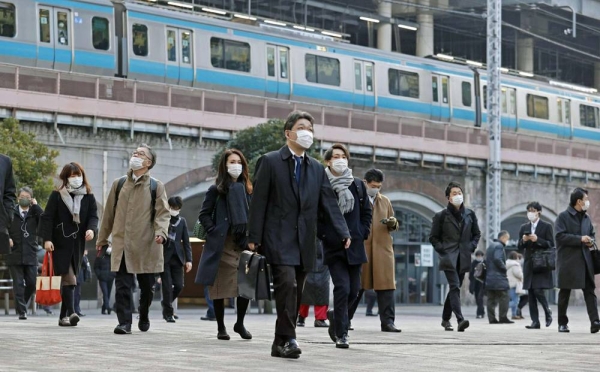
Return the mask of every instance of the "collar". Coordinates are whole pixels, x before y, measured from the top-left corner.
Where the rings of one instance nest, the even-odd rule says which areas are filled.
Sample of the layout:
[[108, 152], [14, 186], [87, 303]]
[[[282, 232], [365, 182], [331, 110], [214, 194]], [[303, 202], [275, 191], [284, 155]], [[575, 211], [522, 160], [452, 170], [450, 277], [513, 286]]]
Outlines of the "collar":
[[141, 179], [143, 180], [146, 176], [146, 179], [149, 175], [149, 172], [147, 172], [138, 177], [135, 176], [133, 172], [134, 171], [130, 169], [128, 172], [128, 176], [132, 179], [134, 183], [138, 183], [136, 182]]
[[[294, 155], [295, 155], [289, 146], [285, 145], [279, 151], [282, 160], [286, 160], [290, 159]], [[309, 156], [305, 153], [302, 157], [303, 157], [304, 163], [310, 165], [311, 161]]]
[[567, 207], [567, 211], [572, 215], [576, 215], [579, 212], [571, 206], [570, 205]]
[[304, 153], [301, 155], [296, 154], [288, 145], [288, 148], [289, 150], [292, 155], [292, 156], [296, 157], [298, 156], [304, 159], [306, 153]]
[[30, 210], [25, 210], [20, 207], [22, 206], [18, 206], [20, 216], [21, 214], [21, 217], [24, 212], [28, 213], [29, 211]]

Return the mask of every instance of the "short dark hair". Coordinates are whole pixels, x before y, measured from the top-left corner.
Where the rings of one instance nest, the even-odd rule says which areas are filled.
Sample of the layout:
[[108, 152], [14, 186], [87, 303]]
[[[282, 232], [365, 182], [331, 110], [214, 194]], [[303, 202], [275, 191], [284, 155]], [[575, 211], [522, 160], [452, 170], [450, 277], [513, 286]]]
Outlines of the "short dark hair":
[[509, 232], [505, 230], [503, 230], [498, 233], [498, 239], [500, 239], [504, 237], [505, 236], [509, 236]]
[[154, 150], [148, 145], [144, 143], [143, 143], [138, 146], [139, 147], [146, 148], [149, 152], [152, 158], [151, 160], [151, 164], [148, 169], [152, 169], [155, 165], [157, 161], [157, 155], [155, 150]]
[[364, 179], [368, 182], [366, 183], [374, 182], [378, 182], [380, 183], [384, 181], [384, 174], [381, 170], [374, 168], [370, 168], [365, 174]]
[[536, 201], [533, 201], [528, 203], [526, 208], [527, 212], [530, 208], [532, 208], [539, 212], [542, 212], [542, 207], [540, 203]]
[[462, 186], [460, 183], [453, 181], [449, 183], [445, 190], [445, 193], [446, 197], [449, 197], [452, 189], [455, 188], [459, 188], [464, 194], [464, 191]]
[[288, 130], [291, 130], [298, 120], [303, 119], [304, 119], [308, 120], [311, 124], [314, 124], [314, 120], [313, 116], [309, 113], [304, 111], [296, 110], [290, 113], [286, 119], [284, 126], [284, 132]]
[[30, 187], [24, 186], [25, 187], [21, 187], [18, 191], [18, 195], [19, 195], [23, 192], [25, 192], [29, 194], [32, 199], [33, 197], [33, 191]]
[[170, 207], [176, 207], [180, 209], [181, 209], [183, 205], [183, 201], [181, 197], [179, 196], [173, 196], [168, 199], [168, 203]]
[[480, 250], [478, 250], [475, 252], [475, 256], [477, 257], [480, 256], [484, 256], [484, 252]]
[[341, 150], [345, 155], [347, 159], [350, 159], [350, 154], [348, 150], [344, 145], [339, 143], [335, 143], [325, 152], [324, 156], [324, 160], [327, 161], [331, 160], [333, 156], [333, 151], [336, 149]]
[[514, 260], [518, 260], [518, 253], [515, 251], [511, 251], [509, 255], [509, 259]]
[[570, 196], [570, 205], [571, 207], [575, 207], [577, 200], [583, 199], [585, 195], [589, 194], [588, 193], [588, 190], [578, 187], [573, 190], [573, 191]]

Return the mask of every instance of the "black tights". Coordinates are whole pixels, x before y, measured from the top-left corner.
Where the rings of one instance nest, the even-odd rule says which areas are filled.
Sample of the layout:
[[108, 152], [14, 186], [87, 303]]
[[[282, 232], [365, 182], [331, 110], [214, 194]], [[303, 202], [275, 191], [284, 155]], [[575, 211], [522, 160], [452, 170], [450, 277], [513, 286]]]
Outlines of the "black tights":
[[[215, 315], [217, 322], [219, 331], [222, 331], [226, 329], [224, 322], [224, 299], [213, 299]], [[237, 324], [243, 325], [244, 320], [247, 309], [249, 305], [249, 300], [241, 297], [237, 297]]]
[[74, 290], [76, 286], [72, 285], [67, 286], [61, 286], [61, 292], [62, 300], [60, 314], [60, 319], [67, 317], [74, 313]]

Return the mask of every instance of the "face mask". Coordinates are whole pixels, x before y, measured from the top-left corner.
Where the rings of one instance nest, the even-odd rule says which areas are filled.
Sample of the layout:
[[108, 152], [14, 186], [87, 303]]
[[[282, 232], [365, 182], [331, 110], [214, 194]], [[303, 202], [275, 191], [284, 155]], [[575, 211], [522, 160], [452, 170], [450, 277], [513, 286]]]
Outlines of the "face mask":
[[68, 180], [69, 184], [72, 188], [76, 189], [81, 187], [83, 182], [83, 178], [79, 176], [75, 177], [70, 177]]
[[144, 160], [142, 158], [136, 157], [132, 157], [130, 160], [129, 164], [131, 169], [135, 171], [143, 168], [143, 164]]
[[534, 222], [537, 218], [537, 213], [535, 212], [528, 212], [527, 215], [527, 219], [528, 217], [529, 221]]
[[331, 162], [331, 169], [333, 169], [336, 173], [341, 174], [345, 172], [348, 168], [348, 163], [347, 159], [336, 159]]
[[451, 202], [454, 206], [459, 207], [463, 202], [463, 196], [461, 195], [454, 195], [456, 196], [452, 197]]
[[373, 188], [367, 187], [366, 191], [367, 191], [368, 196], [372, 197], [373, 198], [379, 193], [380, 189], [381, 188]]
[[170, 215], [174, 217], [178, 216], [180, 212], [179, 210], [170, 210]]
[[587, 211], [589, 208], [590, 204], [589, 200], [587, 200], [584, 202], [584, 206], [582, 208], [583, 211]]
[[309, 149], [312, 146], [313, 142], [313, 133], [307, 130], [300, 130], [296, 132], [297, 136], [296, 143], [305, 149]]
[[31, 200], [29, 199], [19, 199], [18, 203], [19, 203], [20, 206], [26, 208], [24, 207], [29, 207], [31, 203]]
[[229, 175], [236, 179], [242, 174], [242, 170], [243, 168], [241, 164], [228, 164], [227, 167]]

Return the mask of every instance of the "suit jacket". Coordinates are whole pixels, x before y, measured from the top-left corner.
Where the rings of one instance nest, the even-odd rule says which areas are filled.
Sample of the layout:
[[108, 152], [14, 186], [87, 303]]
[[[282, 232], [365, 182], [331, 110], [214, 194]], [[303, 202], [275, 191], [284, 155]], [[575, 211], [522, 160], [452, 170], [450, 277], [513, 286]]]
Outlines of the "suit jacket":
[[[163, 253], [164, 255], [164, 262], [166, 266], [169, 263], [173, 255], [177, 257], [181, 263], [182, 267], [187, 262], [192, 262], [192, 254], [186, 219], [182, 217], [177, 217], [180, 221], [175, 230], [175, 240], [168, 240], [164, 247]], [[173, 217], [171, 217], [170, 224], [176, 222]], [[169, 224], [169, 230], [171, 228]]]
[[7, 156], [0, 154], [0, 194], [2, 197], [2, 202], [0, 206], [0, 254], [10, 253], [9, 236], [9, 231], [13, 218], [13, 212], [16, 205], [16, 190], [11, 159]]
[[38, 205], [31, 205], [28, 211], [25, 220], [20, 213], [19, 206], [15, 207], [14, 212], [15, 217], [12, 222], [10, 230], [10, 237], [13, 241], [13, 246], [10, 254], [6, 256], [6, 263], [9, 265], [37, 265], [38, 237], [38, 230], [40, 223], [41, 216], [43, 212], [42, 208]]
[[555, 249], [553, 230], [552, 225], [539, 219], [536, 227], [535, 234], [538, 238], [536, 242], [529, 241], [525, 242], [522, 238], [525, 232], [531, 233], [532, 227], [531, 222], [527, 222], [520, 227], [518, 245], [518, 249], [524, 251], [524, 259], [523, 272], [524, 276], [523, 285], [523, 289], [550, 289], [554, 288], [553, 276], [552, 271], [541, 273], [533, 273], [532, 253], [536, 250], [540, 250]]
[[319, 213], [339, 237], [351, 237], [337, 202], [337, 198], [322, 165], [307, 155], [303, 158], [299, 187], [295, 178], [295, 161], [289, 148], [285, 146], [278, 151], [271, 152], [262, 156], [257, 163], [254, 178], [254, 190], [250, 206], [248, 230], [248, 242], [258, 244], [260, 252], [266, 256], [269, 263], [276, 265], [302, 266], [307, 271], [312, 271], [316, 264], [317, 242], [316, 243], [317, 221]]

